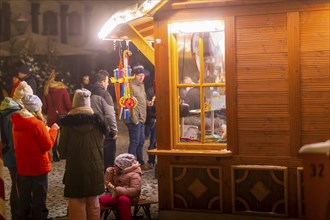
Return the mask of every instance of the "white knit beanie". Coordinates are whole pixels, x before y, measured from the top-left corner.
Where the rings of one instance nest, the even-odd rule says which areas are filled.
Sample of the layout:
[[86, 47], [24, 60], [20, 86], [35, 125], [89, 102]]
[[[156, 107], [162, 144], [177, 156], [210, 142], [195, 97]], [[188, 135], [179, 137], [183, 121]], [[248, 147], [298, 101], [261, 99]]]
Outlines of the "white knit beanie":
[[132, 154], [126, 153], [125, 153], [118, 155], [115, 159], [114, 164], [119, 167], [119, 168], [124, 169], [128, 167], [132, 166], [133, 161], [135, 160], [135, 156]]
[[82, 88], [84, 89], [77, 89], [74, 94], [72, 105], [72, 108], [87, 107], [91, 107], [90, 96], [91, 96], [91, 92], [89, 90]]
[[21, 81], [17, 87], [16, 88], [13, 95], [12, 99], [16, 101], [18, 101], [22, 99], [25, 95], [31, 95], [33, 94], [33, 90], [32, 89], [25, 81]]
[[39, 97], [35, 95], [27, 95], [22, 98], [22, 102], [24, 106], [24, 108], [31, 112], [36, 112], [40, 110], [42, 106], [42, 103]]

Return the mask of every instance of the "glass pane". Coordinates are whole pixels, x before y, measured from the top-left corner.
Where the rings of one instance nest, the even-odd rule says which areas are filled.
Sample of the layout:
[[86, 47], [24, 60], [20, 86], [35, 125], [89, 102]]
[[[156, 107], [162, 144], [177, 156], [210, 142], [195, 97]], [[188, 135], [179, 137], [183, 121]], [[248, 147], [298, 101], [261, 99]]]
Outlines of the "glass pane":
[[[177, 32], [173, 33], [175, 37], [177, 45], [176, 44], [177, 52], [175, 59], [177, 56], [177, 77], [175, 81], [179, 99], [179, 122], [177, 126], [179, 135], [178, 139], [181, 143], [185, 142], [212, 143], [226, 143], [226, 123], [225, 90], [225, 77], [224, 56], [225, 52], [224, 43], [224, 28], [213, 28], [210, 32]], [[193, 31], [194, 28], [189, 30]]]
[[199, 110], [200, 104], [200, 92], [199, 88], [187, 87], [179, 88], [180, 100], [179, 108], [180, 112], [180, 142], [199, 142], [201, 136], [200, 127], [201, 129], [200, 122], [200, 108]]
[[204, 82], [207, 83], [224, 83], [225, 81], [224, 66], [224, 33], [223, 31], [219, 31], [217, 32], [203, 33], [203, 37], [204, 59]]
[[[190, 33], [186, 33], [182, 34], [175, 34], [176, 40], [177, 38], [178, 58], [178, 71], [179, 83], [183, 84], [184, 83], [192, 84], [194, 83], [198, 83], [200, 77], [199, 74], [199, 67], [198, 69], [199, 62], [196, 63], [196, 53], [192, 53], [192, 36], [194, 36], [194, 34]], [[198, 45], [196, 46], [198, 49]], [[198, 44], [198, 40], [197, 43]]]
[[225, 87], [204, 87], [205, 105], [205, 142], [220, 143], [225, 143], [227, 138], [226, 125], [226, 112], [225, 91]]

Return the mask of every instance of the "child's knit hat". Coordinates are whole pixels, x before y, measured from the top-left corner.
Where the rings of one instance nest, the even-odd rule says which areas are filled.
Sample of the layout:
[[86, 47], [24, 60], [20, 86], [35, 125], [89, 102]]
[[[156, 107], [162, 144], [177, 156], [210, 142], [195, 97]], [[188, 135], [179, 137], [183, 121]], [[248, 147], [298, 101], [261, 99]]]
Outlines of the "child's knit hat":
[[120, 169], [124, 169], [128, 167], [132, 166], [133, 161], [135, 160], [135, 156], [132, 154], [126, 153], [125, 153], [118, 155], [115, 159], [114, 164], [120, 168]]
[[26, 95], [31, 95], [33, 94], [33, 90], [32, 89], [25, 81], [21, 81], [17, 87], [16, 88], [13, 95], [12, 99], [21, 105], [22, 105], [21, 99]]
[[27, 95], [22, 98], [22, 102], [24, 106], [24, 108], [31, 112], [36, 112], [40, 110], [42, 106], [42, 103], [39, 97], [35, 95]]

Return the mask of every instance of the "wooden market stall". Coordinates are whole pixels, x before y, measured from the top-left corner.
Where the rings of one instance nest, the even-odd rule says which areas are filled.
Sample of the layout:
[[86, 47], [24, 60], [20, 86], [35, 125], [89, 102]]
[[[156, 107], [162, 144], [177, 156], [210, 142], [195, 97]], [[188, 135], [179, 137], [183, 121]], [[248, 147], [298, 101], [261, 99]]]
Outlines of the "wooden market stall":
[[[105, 34], [103, 38], [117, 38], [130, 39], [146, 56], [155, 66], [157, 110], [157, 150], [148, 152], [157, 155], [159, 206], [160, 219], [200, 219], [205, 218], [216, 219], [225, 214], [284, 217], [304, 217], [303, 174], [302, 161], [297, 152], [304, 144], [330, 140], [330, 62], [329, 58], [330, 40], [329, 28], [330, 5], [328, 0], [253, 0], [249, 1], [233, 0], [172, 0], [159, 2], [141, 16], [118, 25], [113, 31]], [[147, 42], [151, 38], [154, 42], [154, 48]]]

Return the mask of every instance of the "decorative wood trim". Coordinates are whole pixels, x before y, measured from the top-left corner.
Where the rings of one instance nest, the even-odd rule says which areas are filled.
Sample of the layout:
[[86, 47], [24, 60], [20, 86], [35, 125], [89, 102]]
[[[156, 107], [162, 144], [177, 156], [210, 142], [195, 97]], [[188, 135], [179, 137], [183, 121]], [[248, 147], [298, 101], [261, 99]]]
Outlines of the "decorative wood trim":
[[298, 213], [299, 217], [304, 217], [304, 203], [303, 186], [303, 167], [297, 167], [297, 191], [298, 209]]
[[298, 150], [301, 146], [301, 110], [300, 112], [301, 104], [301, 95], [300, 90], [301, 86], [300, 81], [300, 51], [299, 20], [299, 12], [289, 12], [287, 15], [287, 25], [288, 59], [288, 66], [289, 88], [289, 110], [290, 118], [289, 116], [290, 130], [290, 155], [295, 156], [297, 155]]
[[233, 152], [233, 154], [239, 154], [238, 143], [238, 135], [237, 130], [238, 132], [237, 115], [237, 76], [236, 65], [237, 67], [236, 60], [236, 44], [235, 17], [224, 17], [225, 25], [225, 65], [226, 87], [226, 106], [227, 128], [227, 149]]
[[151, 155], [155, 155], [164, 156], [168, 155], [175, 156], [185, 156], [190, 157], [188, 156], [207, 157], [228, 157], [232, 156], [232, 152], [231, 152], [227, 150], [176, 150], [178, 149], [166, 150], [155, 149], [153, 150], [148, 150], [147, 153]]
[[162, 131], [157, 133], [157, 148], [165, 150], [171, 149], [172, 145], [172, 136], [173, 136], [171, 123], [172, 117], [171, 111], [172, 113], [171, 94], [172, 96], [171, 86], [170, 82], [172, 77], [171, 74], [171, 63], [168, 61], [172, 59], [168, 48], [169, 44], [167, 22], [166, 20], [162, 20], [158, 21], [154, 21], [155, 46], [155, 53], [159, 55], [155, 57], [155, 79], [156, 89], [157, 111], [156, 118], [157, 122], [156, 125], [158, 131]]
[[242, 5], [222, 6], [202, 7], [187, 9], [181, 9], [161, 11], [158, 15], [163, 18], [170, 20], [185, 20], [195, 18], [197, 14], [199, 20], [219, 18], [219, 15], [226, 17], [226, 16], [230, 16], [261, 15], [279, 13], [283, 13], [300, 11], [321, 10], [329, 10], [330, 5], [328, 0], [288, 0], [278, 2]]

